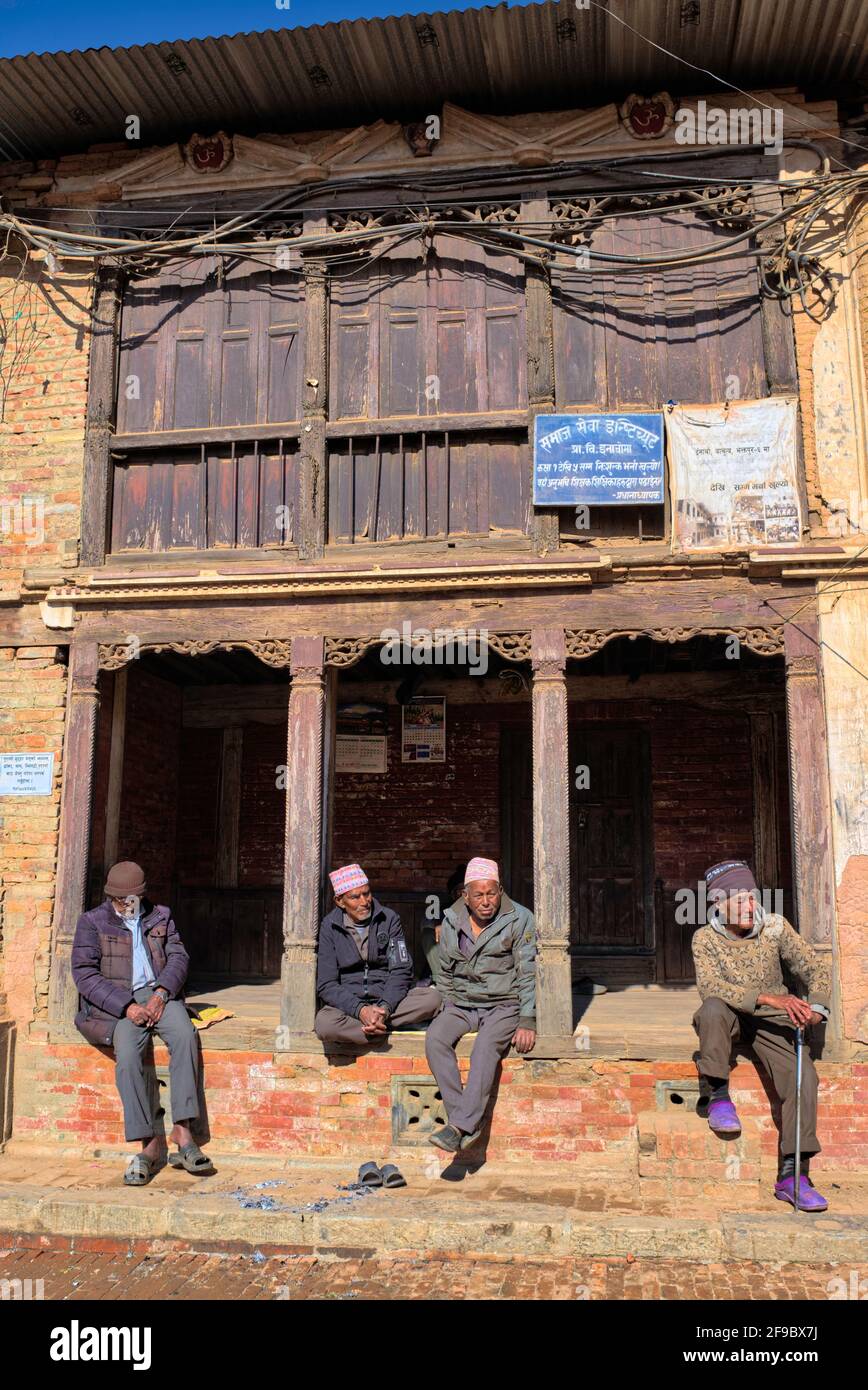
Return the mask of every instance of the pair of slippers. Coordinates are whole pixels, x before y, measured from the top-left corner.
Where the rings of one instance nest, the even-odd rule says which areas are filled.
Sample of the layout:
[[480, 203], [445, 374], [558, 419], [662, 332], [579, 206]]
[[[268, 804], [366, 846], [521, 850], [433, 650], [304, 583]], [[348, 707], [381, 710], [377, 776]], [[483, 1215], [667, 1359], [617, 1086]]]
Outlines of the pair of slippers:
[[369, 1187], [389, 1187], [394, 1188], [406, 1186], [406, 1180], [395, 1165], [390, 1163], [385, 1164], [381, 1169], [375, 1162], [371, 1161], [361, 1165], [358, 1175], [359, 1184]]

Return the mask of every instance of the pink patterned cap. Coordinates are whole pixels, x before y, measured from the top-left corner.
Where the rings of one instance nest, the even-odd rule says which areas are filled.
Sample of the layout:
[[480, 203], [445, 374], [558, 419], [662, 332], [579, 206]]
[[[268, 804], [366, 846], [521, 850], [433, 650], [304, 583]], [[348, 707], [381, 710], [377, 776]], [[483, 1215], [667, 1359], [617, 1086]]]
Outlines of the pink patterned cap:
[[465, 887], [469, 882], [478, 881], [493, 880], [499, 883], [499, 872], [497, 863], [489, 859], [478, 857], [474, 857], [467, 865], [464, 881]]
[[341, 867], [328, 875], [336, 896], [368, 884], [369, 880], [362, 868], [357, 863]]

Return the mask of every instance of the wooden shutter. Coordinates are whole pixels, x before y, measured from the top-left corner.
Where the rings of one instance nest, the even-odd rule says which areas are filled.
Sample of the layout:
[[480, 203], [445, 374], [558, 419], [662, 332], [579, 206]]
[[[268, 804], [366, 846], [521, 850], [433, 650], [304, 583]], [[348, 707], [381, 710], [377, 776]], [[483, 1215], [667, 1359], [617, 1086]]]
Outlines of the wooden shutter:
[[133, 433], [296, 421], [301, 415], [302, 331], [302, 288], [297, 274], [273, 270], [252, 261], [226, 261], [221, 268], [215, 258], [205, 257], [173, 264], [154, 277], [134, 282], [126, 291], [122, 310], [118, 404], [118, 433]]
[[455, 237], [438, 237], [436, 255], [395, 251], [371, 268], [366, 276], [352, 275], [334, 278], [331, 299], [331, 414], [334, 420], [486, 412], [524, 408], [527, 402], [524, 313], [524, 274], [516, 257], [494, 253]]

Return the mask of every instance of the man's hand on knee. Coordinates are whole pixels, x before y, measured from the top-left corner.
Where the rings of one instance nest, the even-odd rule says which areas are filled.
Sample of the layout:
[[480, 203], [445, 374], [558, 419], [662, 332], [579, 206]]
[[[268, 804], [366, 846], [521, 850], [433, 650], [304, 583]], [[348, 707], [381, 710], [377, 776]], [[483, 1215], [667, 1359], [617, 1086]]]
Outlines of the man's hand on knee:
[[765, 1004], [784, 1011], [796, 1026], [805, 1026], [815, 1021], [817, 1017], [809, 1004], [793, 995], [784, 993], [779, 995], [763, 994], [757, 995], [757, 1005]]

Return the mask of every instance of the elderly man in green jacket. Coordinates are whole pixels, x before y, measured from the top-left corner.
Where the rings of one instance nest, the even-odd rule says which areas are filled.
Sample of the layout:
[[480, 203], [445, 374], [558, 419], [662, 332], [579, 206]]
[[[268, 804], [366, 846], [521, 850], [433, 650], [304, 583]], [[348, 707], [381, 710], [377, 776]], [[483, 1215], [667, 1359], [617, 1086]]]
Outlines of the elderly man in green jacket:
[[[499, 1063], [512, 1044], [520, 1054], [530, 1051], [535, 1044], [536, 932], [533, 915], [504, 894], [496, 862], [476, 857], [467, 864], [462, 899], [445, 911], [433, 964], [436, 984], [445, 1003], [426, 1033], [426, 1055], [446, 1106], [447, 1124], [430, 1136], [430, 1142], [449, 1153], [468, 1147], [478, 1139]], [[462, 1088], [455, 1050], [462, 1035], [476, 1029], [467, 1084]]]

